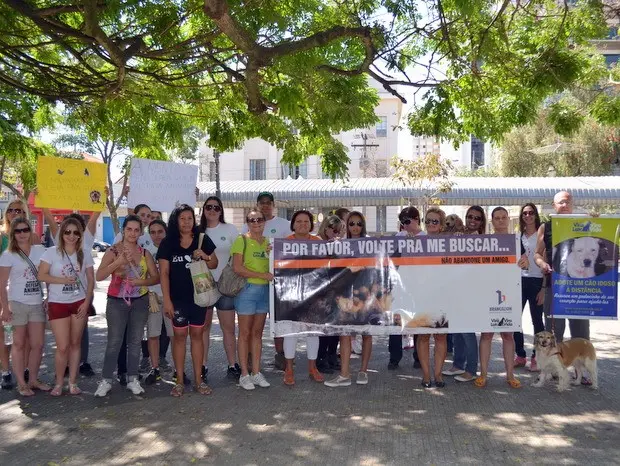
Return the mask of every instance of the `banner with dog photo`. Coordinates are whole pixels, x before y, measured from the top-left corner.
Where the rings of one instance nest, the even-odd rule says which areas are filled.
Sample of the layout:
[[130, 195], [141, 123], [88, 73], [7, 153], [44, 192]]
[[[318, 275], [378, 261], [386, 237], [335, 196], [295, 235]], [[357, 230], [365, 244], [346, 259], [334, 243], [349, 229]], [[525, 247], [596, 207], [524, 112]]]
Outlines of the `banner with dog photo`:
[[611, 216], [591, 217], [563, 215], [552, 215], [553, 270], [552, 275], [553, 311], [555, 317], [579, 319], [618, 319], [618, 249], [620, 237], [620, 218]]
[[371, 238], [341, 240], [332, 242], [274, 239], [272, 253], [274, 280], [271, 307], [271, 330], [275, 336], [310, 333], [333, 335], [356, 333], [379, 335], [406, 333], [442, 333], [516, 331], [521, 329], [521, 297], [520, 270], [517, 265], [517, 247], [514, 235], [478, 235], [456, 236], [435, 236]]

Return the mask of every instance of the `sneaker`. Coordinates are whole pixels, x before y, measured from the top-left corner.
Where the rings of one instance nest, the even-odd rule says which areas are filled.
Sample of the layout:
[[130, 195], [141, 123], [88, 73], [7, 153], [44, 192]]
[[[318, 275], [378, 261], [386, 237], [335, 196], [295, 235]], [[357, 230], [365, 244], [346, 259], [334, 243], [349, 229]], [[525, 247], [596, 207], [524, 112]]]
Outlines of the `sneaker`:
[[286, 366], [286, 360], [284, 354], [285, 353], [276, 353], [274, 359], [274, 365], [277, 370], [280, 370], [284, 371]]
[[150, 363], [150, 359], [147, 357], [143, 357], [141, 360], [139, 367], [139, 373], [148, 373], [151, 367]]
[[537, 362], [535, 357], [532, 357], [531, 360], [529, 368], [530, 373], [531, 372], [539, 372], [540, 370], [537, 365]]
[[476, 378], [475, 376], [470, 374], [464, 375], [465, 373], [462, 375], [457, 375], [454, 379], [459, 382], [469, 382], [475, 380]]
[[349, 377], [344, 377], [340, 375], [339, 375], [335, 378], [324, 382], [324, 386], [325, 385], [329, 387], [343, 387], [350, 386], [351, 384], [351, 378]]
[[227, 371], [227, 377], [232, 379], [232, 378], [236, 379], [240, 377], [241, 373], [241, 369], [237, 363], [235, 363], [234, 366], [228, 366]]
[[139, 395], [144, 393], [145, 391], [141, 385], [137, 378], [136, 378], [127, 384], [127, 389], [128, 389], [135, 395]]
[[264, 388], [270, 387], [270, 383], [265, 379], [264, 375], [260, 372], [251, 375], [251, 379], [253, 384], [261, 387]]
[[160, 370], [165, 371], [169, 369], [170, 368], [170, 364], [169, 363], [165, 357], [160, 357], [159, 362], [159, 366]]
[[362, 353], [362, 345], [360, 342], [357, 338], [358, 337], [354, 337], [353, 339], [352, 337], [352, 352], [359, 355]]
[[521, 367], [525, 367], [527, 363], [527, 359], [524, 357], [517, 356], [514, 361], [514, 367], [517, 368]]
[[452, 368], [445, 370], [442, 371], [442, 375], [452, 376], [456, 375], [457, 376], [465, 373], [465, 370], [456, 368], [457, 367], [452, 367]]
[[364, 372], [360, 371], [357, 376], [356, 383], [357, 384], [361, 385], [365, 385], [368, 384], [368, 376], [367, 372]]
[[208, 374], [208, 369], [206, 366], [202, 366], [201, 374], [201, 378], [204, 383], [207, 384]]
[[144, 380], [145, 385], [151, 385], [160, 380], [161, 380], [161, 377], [160, 372], [158, 368], [152, 368], [146, 376]]
[[252, 377], [251, 375], [247, 375], [245, 376], [240, 376], [239, 381], [239, 385], [246, 390], [254, 390], [255, 386], [253, 382], [252, 381]]
[[127, 374], [122, 373], [124, 374], [119, 374], [117, 375], [117, 379], [120, 385], [125, 386], [127, 386]]
[[[186, 385], [191, 385], [191, 381], [187, 376], [185, 372], [183, 375], [183, 384]], [[175, 370], [173, 374], [172, 381], [175, 383], [177, 383], [177, 373]]]
[[11, 390], [13, 387], [12, 375], [10, 371], [6, 371], [8, 372], [3, 372], [2, 375], [1, 388], [7, 390]]
[[107, 395], [111, 390], [112, 389], [112, 385], [106, 380], [101, 380], [98, 384], [97, 390], [95, 391], [94, 396], [97, 397], [103, 397]]
[[95, 376], [95, 373], [89, 363], [84, 363], [80, 365], [79, 369], [79, 373], [84, 376], [86, 377], [90, 377]]

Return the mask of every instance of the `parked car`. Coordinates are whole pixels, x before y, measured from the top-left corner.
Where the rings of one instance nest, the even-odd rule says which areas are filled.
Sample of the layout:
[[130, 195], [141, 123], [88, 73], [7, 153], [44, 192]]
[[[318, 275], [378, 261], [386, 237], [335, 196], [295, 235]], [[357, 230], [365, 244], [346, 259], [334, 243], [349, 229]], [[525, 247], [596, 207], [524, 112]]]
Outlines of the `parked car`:
[[96, 240], [93, 244], [93, 250], [99, 252], [105, 252], [111, 245], [105, 242]]

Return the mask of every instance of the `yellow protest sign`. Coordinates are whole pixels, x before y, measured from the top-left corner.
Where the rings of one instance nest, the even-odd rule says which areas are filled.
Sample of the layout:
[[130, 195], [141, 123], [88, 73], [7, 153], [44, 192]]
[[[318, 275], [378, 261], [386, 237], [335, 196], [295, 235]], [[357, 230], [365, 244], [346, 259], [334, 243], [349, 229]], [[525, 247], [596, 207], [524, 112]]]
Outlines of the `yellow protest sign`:
[[102, 211], [105, 207], [105, 187], [107, 179], [107, 165], [103, 163], [90, 162], [79, 160], [57, 157], [44, 156], [38, 158], [37, 177], [37, 187], [38, 193], [35, 200], [35, 206], [42, 207], [89, 211]]

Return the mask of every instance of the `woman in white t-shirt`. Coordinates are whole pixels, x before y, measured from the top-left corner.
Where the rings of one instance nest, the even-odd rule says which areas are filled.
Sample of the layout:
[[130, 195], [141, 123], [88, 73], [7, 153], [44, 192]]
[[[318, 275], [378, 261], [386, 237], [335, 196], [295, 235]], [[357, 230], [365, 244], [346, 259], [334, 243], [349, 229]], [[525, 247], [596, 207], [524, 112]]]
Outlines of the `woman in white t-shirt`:
[[[37, 379], [42, 356], [46, 320], [43, 308], [43, 293], [41, 284], [37, 278], [37, 268], [45, 249], [42, 245], [32, 245], [31, 224], [26, 218], [18, 217], [11, 222], [8, 248], [0, 258], [0, 300], [2, 304], [2, 321], [11, 321], [14, 328], [13, 344], [11, 352], [19, 394], [23, 396], [34, 396], [33, 389], [49, 391], [51, 387]], [[25, 382], [24, 369], [29, 368], [29, 383]], [[28, 339], [30, 352], [26, 352]]]
[[88, 310], [93, 298], [94, 281], [93, 260], [91, 254], [84, 254], [82, 243], [84, 232], [80, 222], [74, 218], [67, 218], [60, 224], [59, 246], [49, 248], [41, 258], [38, 276], [39, 280], [48, 283], [48, 317], [56, 342], [55, 364], [56, 384], [51, 392], [54, 397], [62, 395], [65, 368], [69, 365], [69, 394], [76, 395], [81, 393], [76, 381], [80, 359], [82, 334], [88, 317]]
[[[200, 223], [200, 231], [206, 233], [216, 246], [215, 253], [218, 259], [218, 265], [216, 269], [211, 270], [214, 280], [218, 281], [224, 268], [230, 259], [230, 248], [239, 234], [237, 229], [234, 225], [225, 223], [223, 204], [217, 196], [211, 196], [204, 202]], [[234, 298], [221, 296], [214, 306], [217, 310], [218, 318], [222, 332], [225, 351], [228, 363], [227, 376], [231, 378], [239, 378], [241, 371], [236, 359], [235, 317]], [[208, 371], [207, 365], [208, 359], [210, 332], [214, 307], [210, 307], [207, 312], [203, 335], [204, 347], [204, 358], [202, 372], [204, 382], [206, 382]]]

